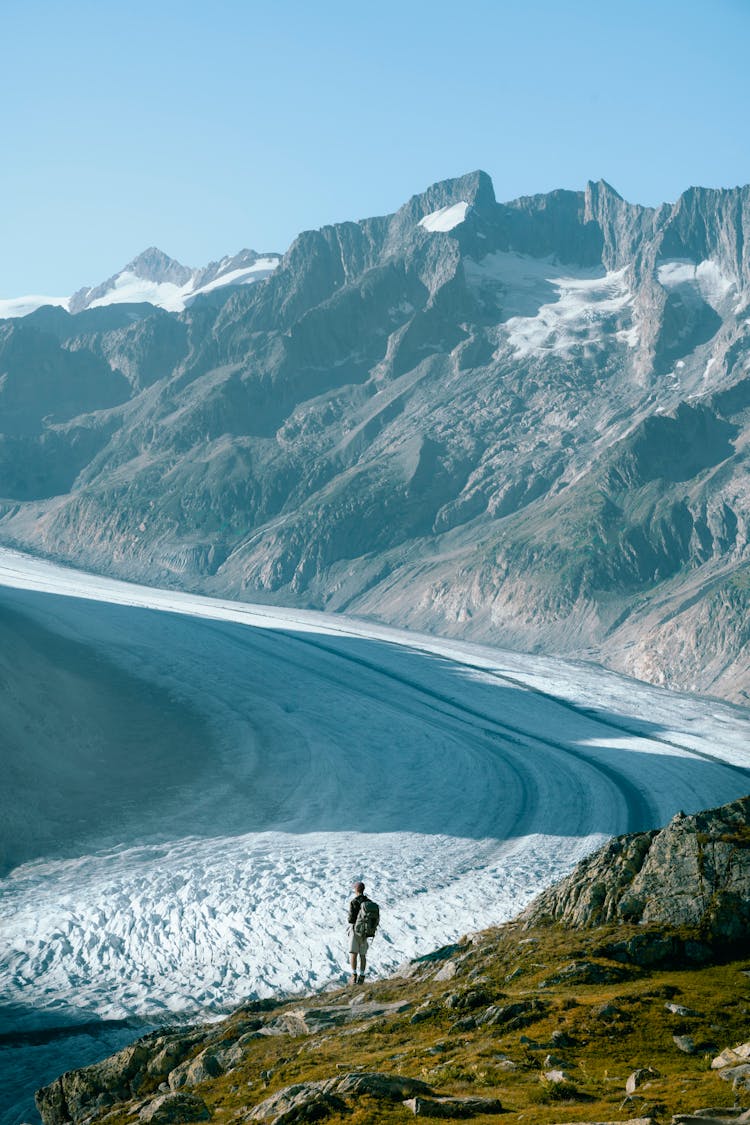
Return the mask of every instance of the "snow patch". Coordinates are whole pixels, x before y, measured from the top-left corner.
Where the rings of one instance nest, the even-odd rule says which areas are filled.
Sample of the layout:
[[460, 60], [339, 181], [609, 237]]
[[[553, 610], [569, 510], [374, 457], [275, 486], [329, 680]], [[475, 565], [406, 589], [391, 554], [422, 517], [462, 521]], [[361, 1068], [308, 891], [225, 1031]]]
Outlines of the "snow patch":
[[420, 220], [418, 225], [431, 232], [447, 232], [464, 222], [469, 206], [467, 202], [462, 201], [455, 204], [446, 206], [425, 216]]
[[657, 273], [659, 283], [667, 290], [683, 286], [688, 286], [697, 291], [705, 302], [715, 308], [720, 308], [729, 294], [735, 287], [735, 282], [722, 272], [719, 265], [710, 258], [697, 263], [689, 259], [669, 259], [658, 264]]
[[519, 355], [552, 351], [566, 351], [575, 345], [597, 343], [608, 330], [629, 347], [637, 347], [639, 336], [631, 317], [633, 296], [626, 282], [626, 269], [606, 273], [600, 269], [577, 269], [559, 264], [551, 259], [538, 259], [510, 252], [496, 252], [477, 262], [467, 258], [465, 265], [467, 279], [497, 301], [503, 318], [500, 339], [508, 342]]
[[87, 306], [93, 308], [122, 303], [149, 303], [170, 312], [181, 312], [198, 296], [228, 285], [245, 285], [254, 283], [270, 275], [278, 265], [278, 258], [260, 258], [253, 265], [228, 271], [202, 286], [195, 288], [194, 276], [182, 286], [169, 282], [155, 282], [142, 278], [132, 271], [123, 271], [116, 278], [112, 289]]
[[28, 295], [23, 297], [0, 299], [0, 319], [7, 319], [24, 317], [44, 306], [54, 306], [61, 307], [67, 310], [70, 298], [35, 295]]
[[[274, 256], [266, 256], [257, 259], [253, 264], [221, 272], [210, 281], [202, 285], [196, 285], [196, 281], [205, 271], [195, 270], [187, 283], [181, 285], [171, 282], [156, 282], [141, 277], [133, 270], [124, 270], [115, 277], [112, 287], [108, 291], [84, 307], [94, 308], [123, 303], [147, 303], [171, 312], [181, 312], [197, 297], [228, 285], [249, 285], [270, 276], [278, 266], [280, 259]], [[54, 305], [69, 311], [71, 298], [33, 295], [14, 298], [0, 299], [0, 320], [24, 317], [46, 305]]]

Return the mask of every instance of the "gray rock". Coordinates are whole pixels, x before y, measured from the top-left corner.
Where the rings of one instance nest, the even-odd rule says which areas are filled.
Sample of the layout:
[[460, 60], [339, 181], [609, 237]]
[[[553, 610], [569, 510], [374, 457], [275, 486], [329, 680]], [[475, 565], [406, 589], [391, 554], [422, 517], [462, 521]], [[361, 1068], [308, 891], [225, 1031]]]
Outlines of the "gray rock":
[[574, 1080], [572, 1075], [563, 1069], [559, 1068], [554, 1068], [542, 1072], [541, 1079], [551, 1085], [559, 1085], [563, 1083], [572, 1083]]
[[147, 1036], [102, 1062], [74, 1071], [67, 1072], [50, 1085], [39, 1090], [35, 1096], [37, 1108], [45, 1125], [65, 1125], [69, 1121], [76, 1125], [94, 1112], [124, 1101], [128, 1101], [137, 1095], [147, 1076], [146, 1068], [151, 1058], [152, 1044], [159, 1036]]
[[560, 984], [575, 985], [590, 985], [625, 981], [633, 978], [633, 971], [618, 965], [604, 965], [594, 962], [582, 960], [569, 963], [551, 977], [544, 979], [539, 986], [545, 988]]
[[457, 970], [457, 966], [455, 961], [449, 961], [444, 965], [435, 973], [434, 978], [435, 981], [442, 982], [450, 980], [456, 976]]
[[665, 1005], [665, 1010], [671, 1014], [687, 1018], [695, 1018], [700, 1016], [700, 1013], [691, 1008], [670, 1002], [666, 1002]]
[[355, 1072], [331, 1080], [325, 1084], [325, 1089], [345, 1097], [350, 1096], [367, 1095], [377, 1098], [394, 1101], [402, 1101], [415, 1096], [432, 1096], [434, 1092], [430, 1086], [421, 1080], [378, 1072]]
[[[498, 204], [489, 177], [477, 172], [428, 187], [391, 215], [301, 233], [270, 278], [245, 290], [220, 290], [177, 317], [159, 311], [88, 309], [75, 316], [43, 309], [19, 322], [1, 322], [0, 481], [6, 540], [130, 579], [172, 575], [208, 592], [369, 612], [436, 631], [449, 629], [522, 647], [584, 652], [645, 678], [735, 695], [747, 688], [748, 597], [741, 570], [748, 545], [748, 488], [740, 456], [746, 435], [748, 340], [740, 307], [749, 287], [750, 189], [690, 189], [672, 205], [651, 209], [629, 204], [604, 182]], [[555, 258], [587, 306], [579, 318], [559, 317], [560, 291], [539, 275], [538, 262]], [[152, 248], [130, 264], [150, 277], [187, 277], [192, 272]], [[709, 260], [720, 270], [733, 297], [707, 296], [684, 265]], [[466, 202], [466, 220], [447, 233], [419, 225], [434, 208]], [[113, 284], [76, 294], [74, 308], [83, 308]], [[622, 899], [623, 918], [640, 913], [639, 895]], [[508, 261], [537, 275], [518, 285]], [[519, 318], [547, 339], [518, 333]], [[683, 598], [687, 574], [696, 592]], [[675, 258], [683, 274], [668, 276]]]
[[627, 1094], [633, 1094], [636, 1090], [652, 1081], [660, 1076], [658, 1071], [649, 1067], [644, 1068], [640, 1068], [631, 1073], [627, 1079], [625, 1087]]
[[323, 1088], [325, 1084], [321, 1082], [297, 1084], [284, 1088], [254, 1107], [249, 1115], [248, 1120], [266, 1120], [273, 1121], [275, 1125], [293, 1125], [297, 1122], [304, 1122], [320, 1120], [334, 1113], [344, 1112], [347, 1108], [345, 1102], [339, 1097]]
[[190, 1122], [207, 1121], [211, 1119], [211, 1113], [204, 1101], [196, 1095], [181, 1092], [167, 1094], [160, 1096], [141, 1109], [138, 1115], [139, 1120], [149, 1125], [177, 1125]]
[[734, 1090], [750, 1090], [750, 1063], [743, 1063], [739, 1065], [725, 1067], [719, 1071], [719, 1077], [723, 1080], [731, 1083]]
[[564, 1125], [655, 1125], [654, 1119], [650, 1117], [640, 1117], [636, 1118], [631, 1118], [625, 1121], [621, 1120], [616, 1122], [608, 1121], [610, 1122], [593, 1121], [589, 1120], [585, 1121], [571, 1122], [564, 1123]]
[[697, 1053], [697, 1048], [696, 1043], [693, 1037], [688, 1035], [673, 1035], [673, 1041], [676, 1047], [682, 1052], [689, 1055], [693, 1055]]
[[469, 1118], [485, 1114], [489, 1115], [503, 1113], [503, 1106], [499, 1099], [469, 1096], [463, 1097], [429, 1097], [419, 1096], [404, 1101], [404, 1105], [415, 1115], [436, 1118]]
[[194, 1058], [184, 1062], [170, 1072], [168, 1081], [171, 1090], [178, 1090], [184, 1087], [192, 1087], [211, 1078], [219, 1077], [223, 1072], [225, 1068], [220, 1059], [217, 1050], [209, 1047], [205, 1049]]
[[[741, 843], [750, 828], [750, 797], [689, 816], [678, 814], [664, 829], [615, 838], [581, 862], [569, 877], [542, 894], [521, 916], [529, 926], [550, 918], [575, 926], [589, 926], [617, 921], [621, 903], [636, 894], [641, 907], [632, 921], [702, 928], [716, 945], [730, 946], [739, 941], [750, 925], [750, 849]], [[656, 932], [640, 934], [602, 949], [600, 954], [646, 966], [692, 960], [696, 953], [695, 944]]]
[[355, 1004], [334, 1005], [314, 1007], [301, 1007], [284, 1012], [268, 1021], [261, 1030], [263, 1034], [281, 1034], [293, 1036], [309, 1035], [348, 1023], [370, 1020], [407, 1011], [411, 1006], [410, 1001], [397, 1001], [385, 1003], [362, 1000]]
[[513, 1030], [527, 1026], [543, 1017], [549, 1009], [549, 1004], [536, 998], [531, 1000], [524, 1000], [504, 1005], [491, 1005], [476, 1019], [479, 1026], [504, 1026], [509, 1030]]
[[445, 1004], [447, 1008], [462, 1011], [470, 1011], [483, 1006], [490, 1004], [493, 998], [491, 993], [482, 988], [471, 988], [458, 993], [452, 993], [446, 999]]

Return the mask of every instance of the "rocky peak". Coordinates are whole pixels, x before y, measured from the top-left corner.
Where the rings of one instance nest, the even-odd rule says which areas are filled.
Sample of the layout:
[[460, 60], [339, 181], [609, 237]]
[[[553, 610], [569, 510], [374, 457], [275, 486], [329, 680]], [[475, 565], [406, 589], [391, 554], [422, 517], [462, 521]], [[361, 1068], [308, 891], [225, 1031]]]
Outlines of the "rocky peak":
[[131, 272], [143, 279], [159, 283], [168, 282], [179, 285], [184, 285], [192, 278], [193, 271], [172, 258], [156, 247], [152, 246], [139, 254], [126, 265], [123, 272]]
[[715, 262], [728, 279], [741, 287], [750, 285], [750, 186], [728, 189], [719, 189], [692, 187], [682, 194], [671, 209], [665, 223], [659, 253], [660, 259], [683, 258], [697, 263], [707, 260]]
[[571, 926], [584, 928], [613, 922], [654, 923], [671, 926], [696, 928], [714, 945], [736, 947], [746, 943], [750, 922], [750, 795], [723, 806], [687, 816], [679, 812], [664, 829], [616, 837], [581, 862], [570, 876], [541, 894], [521, 916], [528, 926], [551, 920]]

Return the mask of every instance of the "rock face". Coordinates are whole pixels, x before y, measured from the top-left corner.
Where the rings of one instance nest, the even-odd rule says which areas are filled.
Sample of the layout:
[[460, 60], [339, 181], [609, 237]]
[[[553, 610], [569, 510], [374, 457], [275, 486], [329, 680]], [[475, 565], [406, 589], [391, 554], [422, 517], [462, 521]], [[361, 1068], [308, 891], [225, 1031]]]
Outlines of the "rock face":
[[[580, 863], [572, 874], [539, 896], [521, 917], [529, 925], [550, 919], [581, 928], [618, 921], [697, 927], [711, 944], [738, 948], [746, 945], [750, 924], [750, 796], [715, 809], [688, 816], [679, 813], [664, 829], [615, 838]], [[620, 949], [623, 959], [652, 964], [674, 955], [673, 939], [662, 936], [654, 943], [638, 935]], [[682, 952], [690, 959], [701, 961], [701, 942], [691, 942]]]
[[[0, 540], [110, 573], [250, 599], [348, 611], [505, 645], [595, 657], [642, 678], [743, 699], [750, 686], [744, 651], [750, 640], [747, 439], [750, 422], [750, 189], [690, 189], [675, 204], [653, 209], [628, 204], [605, 182], [500, 204], [486, 175], [479, 172], [431, 186], [392, 215], [301, 233], [270, 277], [253, 285], [209, 290], [178, 315], [141, 304], [89, 307], [75, 316], [49, 307], [0, 327]], [[184, 268], [151, 249], [124, 271], [153, 285], [186, 285]], [[76, 308], [98, 301], [88, 290]]]

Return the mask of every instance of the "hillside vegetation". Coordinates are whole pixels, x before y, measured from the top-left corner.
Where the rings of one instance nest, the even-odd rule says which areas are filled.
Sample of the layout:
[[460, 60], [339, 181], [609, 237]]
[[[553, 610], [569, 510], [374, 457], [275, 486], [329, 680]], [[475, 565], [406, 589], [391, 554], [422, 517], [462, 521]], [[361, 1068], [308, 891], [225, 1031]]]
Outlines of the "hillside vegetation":
[[[620, 889], [648, 871], [648, 862], [678, 840], [683, 861], [699, 848], [712, 850], [716, 864], [703, 869], [703, 899], [693, 925], [594, 923], [581, 917], [575, 927], [555, 921], [548, 891], [541, 918], [534, 906], [513, 923], [480, 932], [411, 962], [392, 978], [304, 997], [248, 1002], [223, 1022], [187, 1029], [165, 1029], [141, 1040], [106, 1062], [64, 1076], [36, 1096], [45, 1125], [129, 1125], [134, 1122], [271, 1121], [278, 1125], [325, 1119], [336, 1125], [407, 1121], [412, 1114], [494, 1121], [501, 1112], [506, 1120], [540, 1123], [647, 1119], [659, 1124], [700, 1107], [750, 1105], [750, 968], [747, 930], [737, 931], [715, 906], [731, 892], [746, 910], [750, 875], [750, 798], [694, 818], [678, 817], [660, 833], [642, 833], [619, 841], [625, 862], [615, 874]], [[685, 864], [670, 863], [648, 893], [652, 906], [661, 899], [674, 914], [681, 894], [684, 912], [695, 908], [685, 890]], [[566, 882], [568, 901], [576, 878], [580, 889], [591, 886], [587, 859]]]

